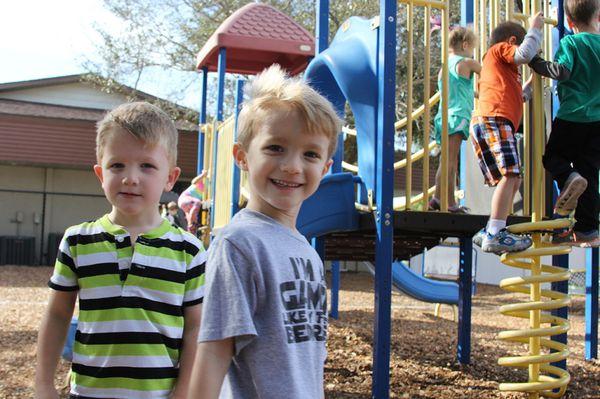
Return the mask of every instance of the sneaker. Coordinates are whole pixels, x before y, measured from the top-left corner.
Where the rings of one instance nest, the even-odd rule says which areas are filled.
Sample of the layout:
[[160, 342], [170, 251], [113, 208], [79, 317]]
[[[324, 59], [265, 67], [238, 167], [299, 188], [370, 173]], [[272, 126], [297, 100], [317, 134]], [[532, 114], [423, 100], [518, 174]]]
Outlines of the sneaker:
[[454, 206], [448, 207], [448, 211], [451, 213], [460, 214], [468, 214], [470, 210], [468, 207], [456, 205]]
[[[573, 235], [572, 224], [571, 227], [561, 228], [563, 229], [557, 229], [553, 230], [551, 237], [551, 243], [557, 245], [565, 244], [570, 245], [573, 243], [574, 239]], [[555, 213], [553, 216], [553, 219], [559, 219], [568, 218], [568, 215], [560, 215]]]
[[473, 244], [478, 245], [476, 246], [482, 247], [482, 243], [484, 238], [487, 234], [485, 227], [484, 227], [473, 236], [472, 240]]
[[487, 233], [483, 239], [482, 244], [482, 248], [483, 252], [494, 253], [498, 255], [508, 252], [515, 252], [522, 251], [528, 248], [532, 245], [532, 240], [527, 236], [516, 235], [511, 233], [505, 228], [500, 230], [497, 234], [492, 236], [491, 234]]
[[555, 245], [573, 245], [574, 243], [574, 235], [572, 230], [566, 229], [561, 230], [563, 231], [556, 231], [552, 233], [552, 236], [551, 243]]
[[[464, 214], [468, 214], [470, 210], [467, 207], [456, 205], [452, 206], [448, 206], [448, 213]], [[429, 201], [428, 206], [428, 210], [431, 211], [439, 211], [441, 208], [439, 200], [435, 198], [433, 198]]]
[[588, 232], [581, 232], [575, 231], [573, 235], [574, 237], [573, 245], [575, 245], [584, 248], [591, 248], [600, 246], [600, 239], [599, 235], [598, 230], [593, 230]]
[[561, 215], [569, 215], [577, 206], [578, 197], [587, 189], [587, 180], [576, 172], [573, 172], [566, 181], [562, 191], [556, 202], [554, 213]]

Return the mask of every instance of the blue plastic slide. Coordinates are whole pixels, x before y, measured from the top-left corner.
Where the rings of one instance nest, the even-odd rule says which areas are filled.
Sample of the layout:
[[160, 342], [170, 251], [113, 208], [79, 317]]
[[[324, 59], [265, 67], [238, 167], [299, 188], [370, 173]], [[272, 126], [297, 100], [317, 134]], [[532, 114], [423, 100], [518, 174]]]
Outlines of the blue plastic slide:
[[355, 206], [355, 184], [360, 182], [360, 178], [355, 177], [350, 173], [337, 173], [324, 176], [317, 191], [303, 203], [298, 216], [297, 223], [297, 230], [307, 238], [317, 237], [331, 232], [348, 231], [352, 231], [358, 229], [358, 213]]
[[[423, 277], [417, 274], [401, 262], [397, 261], [392, 264], [392, 282], [395, 288], [407, 295], [421, 301], [433, 303], [458, 304], [458, 284], [453, 282], [431, 280]], [[364, 262], [372, 274], [376, 273], [373, 265], [368, 262]]]

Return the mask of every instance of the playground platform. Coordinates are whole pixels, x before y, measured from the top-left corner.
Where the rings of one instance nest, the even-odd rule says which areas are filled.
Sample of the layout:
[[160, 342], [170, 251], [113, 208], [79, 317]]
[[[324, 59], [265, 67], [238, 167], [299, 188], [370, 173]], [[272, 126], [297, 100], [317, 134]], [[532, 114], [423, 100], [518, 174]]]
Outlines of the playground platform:
[[[394, 230], [394, 259], [401, 260], [408, 260], [412, 257], [422, 253], [425, 248], [429, 249], [438, 245], [445, 239], [449, 237], [471, 237], [485, 225], [490, 216], [484, 215], [456, 214], [439, 212], [395, 211], [393, 216]], [[360, 213], [359, 218], [359, 227], [356, 231], [330, 233], [320, 237], [324, 240], [325, 250], [325, 260], [374, 261], [375, 253], [376, 223], [372, 214]], [[529, 217], [511, 216], [508, 221], [508, 225], [529, 221]]]

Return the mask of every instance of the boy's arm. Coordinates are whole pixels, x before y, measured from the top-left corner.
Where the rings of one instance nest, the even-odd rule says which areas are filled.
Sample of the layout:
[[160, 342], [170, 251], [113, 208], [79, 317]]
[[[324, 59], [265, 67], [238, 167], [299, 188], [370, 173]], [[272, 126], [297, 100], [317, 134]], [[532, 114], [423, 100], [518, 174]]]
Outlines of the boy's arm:
[[542, 31], [535, 28], [531, 28], [528, 32], [523, 41], [518, 47], [515, 51], [514, 58], [515, 64], [520, 65], [529, 63], [537, 53], [540, 47], [542, 38]]
[[530, 27], [523, 41], [516, 50], [514, 56], [514, 63], [518, 65], [529, 63], [537, 53], [541, 45], [542, 39], [542, 30], [544, 22], [543, 17], [541, 12], [539, 12], [535, 15], [529, 18]]
[[184, 308], [184, 327], [182, 341], [182, 346], [179, 363], [179, 372], [176, 384], [170, 396], [170, 399], [182, 398], [186, 398], [189, 387], [194, 359], [197, 348], [197, 341], [199, 330], [201, 315], [201, 304], [190, 306]]
[[58, 398], [58, 394], [54, 385], [54, 379], [59, 358], [63, 349], [73, 312], [77, 295], [77, 291], [62, 291], [52, 290], [49, 301], [48, 307], [45, 315], [42, 321], [38, 335], [37, 350], [37, 359], [35, 379], [35, 397], [39, 399], [46, 398]]
[[472, 73], [480, 74], [481, 70], [481, 66], [477, 60], [466, 58], [459, 62], [456, 68], [457, 73], [461, 76], [466, 78], [470, 78]]
[[188, 394], [189, 398], [218, 399], [224, 378], [229, 368], [233, 356], [234, 338], [228, 338], [223, 340], [202, 342], [198, 344], [197, 351], [192, 374], [193, 376]]
[[565, 66], [557, 62], [547, 61], [538, 55], [535, 55], [528, 65], [537, 73], [542, 76], [550, 78], [558, 81], [567, 80], [570, 78], [570, 70]]

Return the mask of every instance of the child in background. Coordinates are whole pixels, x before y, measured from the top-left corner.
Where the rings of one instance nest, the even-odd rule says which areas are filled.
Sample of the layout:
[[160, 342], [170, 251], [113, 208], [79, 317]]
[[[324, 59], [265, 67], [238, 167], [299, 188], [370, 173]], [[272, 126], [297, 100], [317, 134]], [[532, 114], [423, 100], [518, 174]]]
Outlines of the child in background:
[[[473, 109], [474, 94], [473, 79], [473, 73], [480, 74], [481, 66], [476, 60], [472, 59], [477, 40], [475, 33], [470, 29], [462, 27], [456, 27], [449, 33], [449, 47], [448, 66], [449, 70], [448, 123], [448, 211], [454, 213], [467, 213], [467, 208], [456, 205], [455, 192], [458, 164], [458, 157], [462, 141], [469, 138], [469, 123]], [[429, 203], [429, 210], [440, 210], [441, 166], [440, 162], [436, 174], [436, 190], [433, 197]], [[436, 141], [440, 146], [442, 131], [442, 109], [443, 105], [441, 102], [434, 120]], [[438, 91], [442, 91], [442, 76], [440, 71], [438, 77]]]
[[176, 165], [178, 132], [170, 118], [158, 108], [148, 103], [132, 103], [119, 106], [110, 112], [98, 123], [96, 143], [97, 164], [93, 167], [112, 209], [110, 213], [92, 222], [87, 222], [68, 228], [61, 242], [54, 271], [49, 283], [52, 290], [47, 310], [38, 334], [37, 361], [35, 382], [36, 398], [59, 398], [54, 383], [54, 377], [77, 297], [79, 297], [79, 316], [73, 351], [70, 398], [159, 398], [163, 399], [186, 398], [199, 327], [204, 275], [205, 251], [197, 238], [160, 217], [158, 205], [162, 193], [171, 190], [181, 171]]
[[506, 221], [512, 204], [521, 182], [521, 165], [514, 134], [522, 119], [522, 102], [528, 98], [530, 91], [528, 84], [523, 91], [518, 67], [530, 62], [541, 46], [543, 21], [542, 12], [530, 17], [528, 33], [521, 25], [510, 21], [499, 24], [491, 33], [490, 46], [483, 59], [481, 75], [478, 85], [478, 103], [470, 125], [472, 142], [486, 185], [496, 186], [492, 199], [490, 218], [486, 227], [476, 234], [473, 241], [476, 245], [480, 245], [483, 251], [499, 254], [524, 250], [533, 244], [530, 238], [509, 233], [506, 229]]
[[184, 228], [184, 224], [182, 223], [182, 219], [179, 214], [179, 209], [176, 202], [172, 201], [167, 204], [167, 211], [166, 218], [169, 222], [177, 227], [181, 227]]
[[600, 165], [600, 76], [600, 0], [566, 0], [564, 5], [568, 23], [574, 34], [562, 38], [555, 56], [555, 62], [547, 62], [537, 55], [529, 65], [539, 74], [558, 80], [557, 90], [560, 104], [543, 157], [544, 166], [557, 182], [561, 192], [556, 202], [554, 211], [556, 217], [568, 217], [574, 209], [576, 222], [572, 231], [568, 229], [554, 233], [551, 241], [556, 244], [569, 243], [585, 247], [600, 246], [598, 230], [600, 203], [600, 195], [598, 191], [598, 172]]
[[178, 202], [179, 208], [182, 209], [185, 214], [187, 222], [187, 228], [190, 233], [196, 235], [200, 226], [200, 211], [202, 210], [204, 197], [205, 185], [204, 181], [207, 173], [205, 169], [191, 181], [191, 185], [185, 190], [182, 193], [179, 197]]
[[211, 246], [207, 262], [206, 295], [190, 397], [206, 399], [223, 398], [324, 398], [323, 377], [326, 354], [327, 320], [327, 299], [323, 263], [306, 239], [296, 229], [296, 219], [303, 201], [315, 192], [320, 182], [332, 163], [331, 157], [336, 147], [341, 124], [331, 104], [300, 79], [287, 77], [279, 66], [272, 66], [260, 74], [247, 89], [249, 97], [239, 115], [239, 135], [233, 151], [237, 166], [248, 173], [250, 197], [246, 208], [237, 213], [230, 223], [218, 233]]

